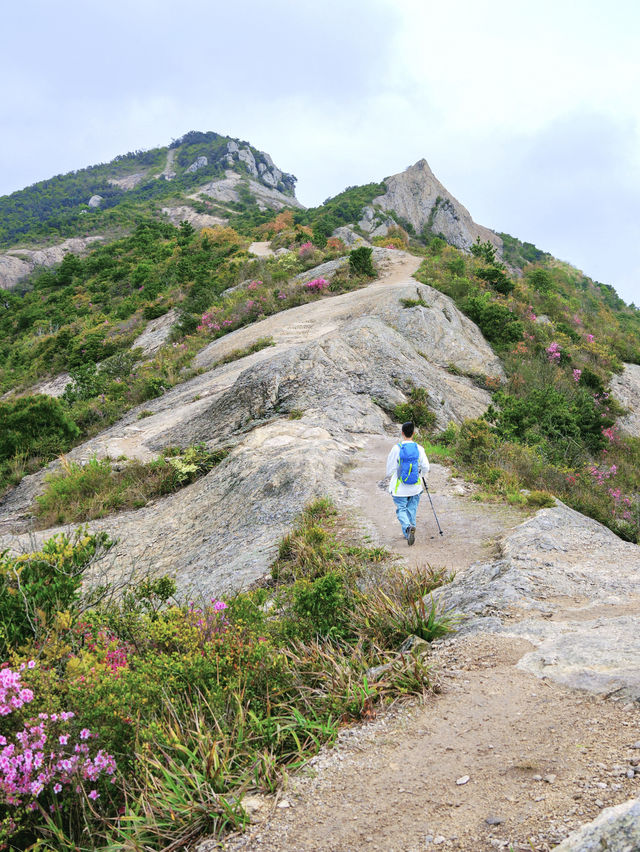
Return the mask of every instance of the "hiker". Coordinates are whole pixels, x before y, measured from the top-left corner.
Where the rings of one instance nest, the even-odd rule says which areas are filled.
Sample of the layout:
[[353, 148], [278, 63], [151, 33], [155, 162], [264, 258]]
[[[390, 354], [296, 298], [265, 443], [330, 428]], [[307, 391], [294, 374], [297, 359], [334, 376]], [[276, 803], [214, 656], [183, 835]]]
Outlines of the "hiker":
[[401, 526], [403, 534], [410, 547], [415, 543], [416, 515], [422, 489], [421, 476], [427, 476], [429, 469], [429, 463], [423, 447], [412, 440], [415, 425], [411, 422], [407, 422], [402, 425], [402, 441], [391, 449], [387, 459], [386, 472], [390, 477], [389, 490], [396, 506], [396, 514]]

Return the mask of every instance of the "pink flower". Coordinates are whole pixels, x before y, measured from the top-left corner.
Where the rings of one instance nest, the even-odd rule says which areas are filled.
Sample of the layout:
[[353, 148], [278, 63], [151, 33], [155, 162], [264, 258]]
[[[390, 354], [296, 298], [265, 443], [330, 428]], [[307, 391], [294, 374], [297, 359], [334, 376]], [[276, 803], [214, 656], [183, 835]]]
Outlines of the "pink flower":
[[95, 790], [91, 790], [89, 794], [88, 793], [89, 798], [95, 801], [99, 796], [100, 794], [94, 789]]
[[587, 334], [587, 341], [589, 342], [593, 342], [594, 338], [594, 335], [592, 334]]
[[575, 368], [577, 369], [573, 369], [573, 378], [576, 383], [580, 381], [581, 373], [582, 375], [582, 371], [583, 370]]
[[53, 788], [54, 793], [57, 794], [61, 792], [62, 790], [62, 785], [58, 783], [56, 783]]

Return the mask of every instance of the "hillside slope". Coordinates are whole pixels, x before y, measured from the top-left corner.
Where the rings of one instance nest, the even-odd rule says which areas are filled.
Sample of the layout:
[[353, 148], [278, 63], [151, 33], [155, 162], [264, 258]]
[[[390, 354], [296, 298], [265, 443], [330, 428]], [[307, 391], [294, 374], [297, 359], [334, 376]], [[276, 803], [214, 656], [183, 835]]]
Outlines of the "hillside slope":
[[[445, 296], [410, 279], [418, 260], [401, 252], [381, 249], [376, 254], [386, 272], [370, 287], [285, 311], [211, 343], [196, 359], [204, 373], [135, 408], [114, 426], [67, 454], [69, 460], [121, 455], [146, 460], [166, 446], [203, 442], [209, 447], [232, 446], [231, 455], [203, 479], [145, 509], [92, 523], [120, 540], [116, 557], [163, 574], [175, 574], [182, 588], [193, 586], [214, 594], [261, 577], [272, 558], [274, 545], [306, 502], [317, 495], [340, 495], [339, 472], [361, 444], [361, 433], [383, 434], [390, 421], [385, 411], [404, 401], [412, 386], [427, 387], [440, 427], [482, 414], [491, 397], [463, 375], [453, 375], [448, 367], [455, 364], [460, 372], [501, 374], [500, 363], [476, 329]], [[0, 545], [17, 544], [9, 534], [24, 526], [33, 497], [42, 488], [44, 472], [27, 478], [0, 503], [5, 534]], [[221, 367], [211, 366], [235, 349], [264, 336], [272, 337], [276, 345]], [[418, 295], [428, 307], [404, 308], [400, 301]], [[57, 530], [37, 533], [40, 541]], [[137, 419], [142, 408], [153, 415]]]

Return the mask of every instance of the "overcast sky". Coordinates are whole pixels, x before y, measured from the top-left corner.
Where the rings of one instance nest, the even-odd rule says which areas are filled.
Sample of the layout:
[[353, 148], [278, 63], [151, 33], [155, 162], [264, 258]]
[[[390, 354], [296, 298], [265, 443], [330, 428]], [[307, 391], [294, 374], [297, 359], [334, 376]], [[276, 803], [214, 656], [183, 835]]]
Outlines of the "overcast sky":
[[315, 205], [348, 186], [382, 179], [425, 157], [441, 182], [467, 207], [477, 222], [536, 244], [604, 283], [612, 284], [626, 301], [640, 304], [640, 8], [637, 0], [376, 0], [250, 0], [25, 0], [3, 4], [3, 49], [0, 58], [0, 195], [48, 177], [107, 160], [131, 150], [162, 145], [190, 130], [211, 130], [239, 137], [270, 153], [279, 167], [298, 176], [297, 195], [305, 205]]

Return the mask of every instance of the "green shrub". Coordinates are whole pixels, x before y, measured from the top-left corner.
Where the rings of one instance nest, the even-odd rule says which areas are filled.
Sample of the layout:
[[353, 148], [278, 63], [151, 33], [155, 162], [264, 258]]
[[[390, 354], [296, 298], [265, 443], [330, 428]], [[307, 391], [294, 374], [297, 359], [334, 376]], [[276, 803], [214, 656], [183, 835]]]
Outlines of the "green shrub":
[[514, 290], [515, 284], [505, 272], [503, 268], [494, 265], [483, 268], [477, 271], [476, 276], [490, 284], [492, 288], [503, 295], [508, 295]]
[[74, 523], [106, 516], [115, 512], [140, 508], [152, 499], [174, 492], [207, 473], [227, 455], [225, 451], [209, 452], [202, 443], [183, 449], [177, 448], [146, 464], [135, 460], [115, 469], [110, 458], [94, 458], [83, 464], [64, 462], [60, 469], [45, 476], [46, 488], [37, 498], [35, 512], [40, 528], [46, 528], [55, 524]]
[[58, 534], [44, 543], [40, 551], [14, 556], [5, 550], [0, 556], [0, 653], [5, 660], [11, 649], [17, 649], [29, 641], [40, 640], [53, 628], [54, 619], [57, 613], [71, 609], [78, 600], [84, 575], [96, 557], [112, 545], [106, 533], [90, 534], [81, 528], [70, 538], [63, 534]]
[[352, 250], [349, 255], [349, 265], [354, 274], [370, 277], [375, 277], [376, 271], [372, 259], [372, 250], [370, 247], [362, 246]]
[[461, 255], [459, 255], [446, 262], [446, 267], [449, 272], [456, 276], [463, 276], [465, 272], [466, 265], [464, 257]]
[[22, 397], [10, 402], [0, 402], [0, 460], [6, 460], [18, 453], [32, 455], [37, 453], [48, 457], [65, 451], [79, 434], [79, 429], [69, 416], [61, 402], [54, 398], [43, 395]]
[[497, 444], [496, 437], [487, 420], [477, 419], [468, 419], [463, 422], [458, 431], [455, 442], [456, 458], [469, 465], [476, 465], [488, 462], [493, 457]]
[[428, 402], [429, 396], [428, 391], [424, 388], [417, 387], [410, 390], [408, 402], [396, 405], [393, 414], [396, 421], [403, 423], [403, 422], [412, 421], [416, 427], [422, 428], [426, 430], [431, 430], [435, 426], [436, 420], [436, 416], [434, 412], [430, 410]]
[[521, 339], [524, 331], [523, 323], [505, 306], [493, 301], [488, 293], [467, 296], [463, 303], [463, 311], [478, 325], [486, 339], [497, 346], [506, 346]]

